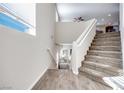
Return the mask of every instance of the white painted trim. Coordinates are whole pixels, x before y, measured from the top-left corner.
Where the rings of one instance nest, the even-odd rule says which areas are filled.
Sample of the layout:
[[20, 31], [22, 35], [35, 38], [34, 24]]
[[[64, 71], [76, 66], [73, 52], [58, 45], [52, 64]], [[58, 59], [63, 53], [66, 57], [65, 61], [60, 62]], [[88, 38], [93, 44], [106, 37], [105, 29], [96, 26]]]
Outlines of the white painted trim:
[[36, 84], [39, 80], [45, 73], [48, 69], [49, 67], [49, 66], [45, 69], [44, 70], [38, 77], [34, 82], [27, 90], [31, 90]]

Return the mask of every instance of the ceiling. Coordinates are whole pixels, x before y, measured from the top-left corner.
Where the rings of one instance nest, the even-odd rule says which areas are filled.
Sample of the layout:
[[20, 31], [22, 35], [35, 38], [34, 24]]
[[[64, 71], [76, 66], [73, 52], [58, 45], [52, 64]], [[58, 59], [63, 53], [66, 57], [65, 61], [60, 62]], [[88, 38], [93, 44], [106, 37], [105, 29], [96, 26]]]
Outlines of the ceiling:
[[92, 18], [96, 18], [97, 20], [97, 25], [113, 25], [111, 24], [115, 25], [119, 23], [119, 4], [117, 3], [57, 3], [59, 4], [55, 4], [57, 5], [57, 9], [60, 19], [60, 21], [65, 22], [69, 22], [74, 21], [74, 18], [81, 17], [85, 20], [88, 20]]

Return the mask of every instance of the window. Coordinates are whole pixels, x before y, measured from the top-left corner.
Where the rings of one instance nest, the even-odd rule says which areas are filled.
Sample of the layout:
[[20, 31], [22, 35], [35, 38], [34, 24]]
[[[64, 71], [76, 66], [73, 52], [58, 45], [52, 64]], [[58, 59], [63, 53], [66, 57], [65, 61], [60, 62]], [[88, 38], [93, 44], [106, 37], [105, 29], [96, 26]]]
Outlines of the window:
[[18, 4], [4, 3], [0, 3], [0, 25], [1, 25], [14, 29], [18, 30], [16, 31], [24, 32], [33, 36], [36, 36], [36, 25], [35, 20], [36, 12], [35, 14], [36, 5], [35, 3], [29, 4]]
[[15, 29], [19, 31], [24, 32], [28, 31], [29, 27], [22, 23], [17, 20], [16, 20], [9, 16], [3, 13], [0, 13], [0, 24], [8, 27], [11, 28]]

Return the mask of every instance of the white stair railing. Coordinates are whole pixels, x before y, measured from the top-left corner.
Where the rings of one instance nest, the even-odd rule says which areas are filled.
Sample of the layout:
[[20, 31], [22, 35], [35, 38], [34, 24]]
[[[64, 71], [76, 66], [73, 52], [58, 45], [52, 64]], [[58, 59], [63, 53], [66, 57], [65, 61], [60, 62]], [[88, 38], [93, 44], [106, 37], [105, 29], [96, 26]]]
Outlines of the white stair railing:
[[72, 48], [72, 54], [71, 67], [74, 74], [78, 74], [79, 73], [78, 70], [81, 65], [81, 62], [84, 60], [85, 56], [86, 55], [89, 48], [91, 44], [93, 39], [94, 39], [96, 32], [96, 24], [97, 20], [95, 19], [93, 19], [88, 21], [85, 23], [89, 25], [86, 27], [86, 28], [76, 41], [73, 41]]
[[58, 62], [57, 62], [55, 54], [57, 53], [54, 54], [51, 49], [48, 48], [47, 50], [50, 55], [55, 63], [57, 68], [58, 68]]

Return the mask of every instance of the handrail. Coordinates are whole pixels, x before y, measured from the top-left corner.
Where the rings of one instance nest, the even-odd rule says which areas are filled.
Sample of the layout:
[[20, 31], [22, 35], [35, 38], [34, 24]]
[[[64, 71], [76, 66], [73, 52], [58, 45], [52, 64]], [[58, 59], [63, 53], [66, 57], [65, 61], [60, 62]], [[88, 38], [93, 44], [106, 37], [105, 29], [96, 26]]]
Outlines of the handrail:
[[56, 63], [56, 59], [53, 55], [52, 51], [49, 49], [47, 49], [47, 50], [51, 56], [54, 60]]
[[[84, 38], [80, 41], [78, 45], [80, 45], [87, 35], [91, 30], [97, 21], [98, 20], [94, 20], [92, 24], [91, 24], [87, 30], [87, 33], [85, 33]], [[89, 32], [88, 33], [88, 31], [89, 31]]]
[[22, 21], [24, 23], [33, 28], [36, 28], [28, 22], [26, 21], [22, 18], [18, 16], [13, 13], [12, 14], [12, 10], [11, 12], [9, 8], [5, 6], [0, 4], [0, 12], [4, 12], [9, 14], [14, 17], [18, 20]]
[[89, 28], [90, 30], [96, 21], [95, 17], [93, 20], [92, 18], [93, 21], [88, 27], [85, 31], [85, 32], [82, 33], [76, 41], [77, 44], [80, 44], [82, 40], [83, 37], [84, 39], [84, 35], [85, 37], [88, 32], [87, 33], [88, 29], [90, 32]]

